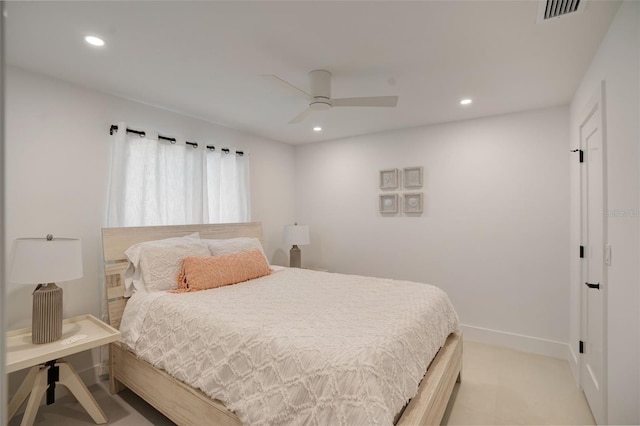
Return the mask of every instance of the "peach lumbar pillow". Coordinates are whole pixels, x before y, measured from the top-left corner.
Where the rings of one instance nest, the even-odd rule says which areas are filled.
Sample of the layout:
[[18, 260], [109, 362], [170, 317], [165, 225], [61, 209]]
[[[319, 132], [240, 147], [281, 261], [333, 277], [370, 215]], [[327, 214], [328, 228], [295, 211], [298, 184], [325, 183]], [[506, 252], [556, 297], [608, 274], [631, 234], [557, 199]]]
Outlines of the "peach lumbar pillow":
[[209, 289], [242, 282], [270, 274], [270, 269], [263, 254], [259, 249], [243, 252], [220, 256], [192, 257], [185, 257], [182, 261], [182, 266], [177, 277], [178, 289], [174, 292], [196, 291]]

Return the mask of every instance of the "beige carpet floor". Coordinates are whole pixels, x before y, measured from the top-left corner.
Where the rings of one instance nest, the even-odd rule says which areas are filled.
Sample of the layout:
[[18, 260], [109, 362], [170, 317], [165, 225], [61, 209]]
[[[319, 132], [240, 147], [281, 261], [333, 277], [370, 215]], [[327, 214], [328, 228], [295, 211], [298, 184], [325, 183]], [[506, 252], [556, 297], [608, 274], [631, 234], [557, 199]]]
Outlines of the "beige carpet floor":
[[[464, 341], [463, 380], [461, 384], [457, 383], [442, 424], [455, 425], [520, 425], [565, 424], [572, 425], [595, 424], [583, 393], [576, 387], [567, 361], [526, 353], [489, 345]], [[121, 426], [174, 425], [169, 420], [128, 390], [116, 396], [109, 395], [106, 382], [89, 387], [95, 398], [109, 418], [108, 424]], [[55, 404], [41, 407], [35, 420], [35, 425], [60, 426], [94, 425], [93, 421], [80, 405], [67, 396], [59, 399]], [[19, 425], [22, 416], [18, 415], [10, 421], [9, 426]]]
[[456, 386], [442, 424], [455, 425], [591, 425], [595, 424], [583, 392], [577, 388], [567, 361], [549, 357], [521, 352], [496, 346], [464, 341], [462, 383]]

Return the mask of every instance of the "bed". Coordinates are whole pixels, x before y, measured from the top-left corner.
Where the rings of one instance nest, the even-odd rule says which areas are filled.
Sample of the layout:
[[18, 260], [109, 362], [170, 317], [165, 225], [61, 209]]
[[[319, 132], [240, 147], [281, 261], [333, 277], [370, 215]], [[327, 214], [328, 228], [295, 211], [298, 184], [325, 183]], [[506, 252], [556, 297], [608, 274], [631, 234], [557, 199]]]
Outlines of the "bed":
[[[110, 391], [115, 394], [125, 388], [129, 388], [177, 424], [184, 425], [214, 424], [219, 425], [242, 425], [241, 419], [221, 402], [208, 396], [200, 389], [190, 386], [132, 352], [129, 346], [123, 343], [112, 343], [110, 347]], [[109, 321], [112, 326], [119, 329], [128, 299], [125, 295], [123, 275], [130, 265], [124, 254], [129, 247], [139, 243], [176, 237], [183, 237], [197, 232], [204, 239], [228, 239], [240, 237], [258, 238], [262, 242], [262, 228], [260, 223], [243, 223], [238, 224], [198, 225], [122, 228], [106, 228], [102, 230], [103, 254], [104, 258]], [[423, 361], [428, 368], [417, 386], [417, 392], [403, 408], [396, 413], [393, 423], [400, 425], [435, 424], [440, 423], [456, 381], [460, 382], [462, 366], [462, 336], [457, 330], [448, 335], [434, 357]], [[312, 271], [298, 271], [291, 270], [273, 273], [298, 279], [323, 280], [322, 274], [326, 274], [326, 282], [336, 280], [338, 275]], [[267, 288], [276, 277], [264, 277], [266, 284], [256, 288]], [[240, 286], [231, 290], [240, 291]], [[256, 283], [249, 283], [244, 289]]]

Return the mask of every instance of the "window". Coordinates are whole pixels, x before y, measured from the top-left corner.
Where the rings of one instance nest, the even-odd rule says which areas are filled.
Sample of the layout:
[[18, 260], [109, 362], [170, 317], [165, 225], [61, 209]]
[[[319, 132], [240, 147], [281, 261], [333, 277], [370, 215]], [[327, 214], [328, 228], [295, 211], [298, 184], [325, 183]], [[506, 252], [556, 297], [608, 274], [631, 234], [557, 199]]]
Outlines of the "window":
[[107, 226], [133, 226], [174, 225], [198, 223], [215, 223], [246, 222], [250, 220], [249, 157], [233, 150], [210, 149], [201, 144], [197, 147], [168, 141], [164, 138], [157, 140], [148, 138], [143, 132], [133, 133], [121, 122], [112, 136], [111, 172], [107, 208]]

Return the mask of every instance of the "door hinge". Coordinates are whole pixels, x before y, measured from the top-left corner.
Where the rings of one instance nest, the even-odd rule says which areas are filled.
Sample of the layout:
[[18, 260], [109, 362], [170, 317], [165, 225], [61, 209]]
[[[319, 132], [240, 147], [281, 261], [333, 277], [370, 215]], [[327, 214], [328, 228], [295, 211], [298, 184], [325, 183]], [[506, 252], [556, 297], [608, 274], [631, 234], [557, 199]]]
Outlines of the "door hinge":
[[582, 354], [584, 353], [584, 342], [580, 340], [579, 343], [579, 353]]
[[579, 152], [579, 162], [582, 163], [584, 162], [584, 151], [580, 149], [576, 149], [571, 151], [572, 152]]
[[584, 246], [581, 245], [580, 248], [580, 255], [579, 253], [580, 258], [584, 258]]

